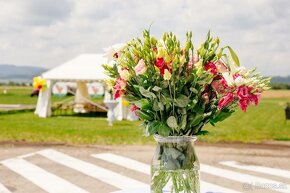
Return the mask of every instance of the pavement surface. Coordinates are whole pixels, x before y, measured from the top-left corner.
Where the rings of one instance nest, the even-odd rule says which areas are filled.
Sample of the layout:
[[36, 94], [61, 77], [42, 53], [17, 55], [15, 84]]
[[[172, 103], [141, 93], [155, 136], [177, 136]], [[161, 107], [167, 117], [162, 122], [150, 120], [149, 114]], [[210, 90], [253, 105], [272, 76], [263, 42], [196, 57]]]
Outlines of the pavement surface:
[[11, 111], [26, 110], [31, 110], [35, 109], [36, 106], [31, 104], [0, 104], [0, 110], [3, 111]]
[[[0, 193], [42, 193], [46, 192], [55, 193], [110, 193], [114, 192], [131, 193], [149, 193], [150, 170], [149, 167], [155, 148], [154, 146], [104, 146], [82, 147], [56, 146], [26, 146], [24, 145], [18, 146], [0, 145]], [[257, 193], [284, 192], [290, 193], [290, 150], [289, 146], [277, 145], [259, 145], [225, 144], [210, 145], [198, 144], [196, 149], [201, 165], [201, 185], [202, 193], [215, 193], [219, 192], [230, 193], [244, 192]]]

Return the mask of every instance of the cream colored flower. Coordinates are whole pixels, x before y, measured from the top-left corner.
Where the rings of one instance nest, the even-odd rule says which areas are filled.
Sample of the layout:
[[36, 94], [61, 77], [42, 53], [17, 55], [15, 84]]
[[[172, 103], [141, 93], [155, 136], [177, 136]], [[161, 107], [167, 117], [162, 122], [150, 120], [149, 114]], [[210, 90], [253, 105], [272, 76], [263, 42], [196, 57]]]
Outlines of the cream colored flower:
[[167, 69], [165, 69], [164, 74], [164, 80], [170, 80], [172, 75], [171, 74]]

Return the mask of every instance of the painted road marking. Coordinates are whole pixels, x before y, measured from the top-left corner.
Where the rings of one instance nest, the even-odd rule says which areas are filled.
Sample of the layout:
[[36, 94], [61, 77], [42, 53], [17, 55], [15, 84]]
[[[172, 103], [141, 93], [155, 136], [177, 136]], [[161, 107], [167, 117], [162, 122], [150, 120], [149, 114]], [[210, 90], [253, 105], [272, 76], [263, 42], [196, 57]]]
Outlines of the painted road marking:
[[122, 175], [92, 164], [78, 159], [60, 152], [50, 149], [46, 150], [45, 150], [37, 152], [39, 154], [55, 162], [71, 168], [89, 176], [90, 176], [106, 183], [121, 189], [134, 188], [138, 188], [143, 187], [148, 185], [144, 183], [128, 177]]
[[226, 161], [222, 162], [219, 162], [223, 165], [224, 165], [235, 168], [244, 170], [257, 172], [261, 173], [268, 174], [280, 177], [289, 178], [290, 180], [290, 171], [286, 170], [279, 169], [275, 168], [271, 168], [262, 166], [248, 165], [242, 165], [241, 163], [234, 161]]
[[93, 154], [92, 156], [96, 158], [104, 160], [111, 163], [116, 164], [123, 167], [140, 172], [140, 173], [144, 173], [150, 175], [150, 166], [141, 162], [125, 157], [109, 153], [103, 153], [99, 154]]
[[11, 159], [0, 162], [5, 166], [11, 170], [27, 179], [47, 192], [52, 193], [68, 193], [66, 192], [75, 193], [88, 193], [88, 192], [65, 180], [51, 173], [50, 173], [39, 167], [30, 163], [27, 161], [20, 158], [14, 158], [16, 159]]
[[0, 183], [0, 193], [11, 193], [4, 185]]
[[[104, 160], [111, 163], [136, 171], [149, 175], [150, 175], [150, 166], [141, 162], [125, 157], [109, 153], [103, 153], [101, 154], [93, 154], [92, 156], [99, 159]], [[238, 191], [236, 191], [226, 188], [216, 185], [202, 181], [201, 182], [201, 192], [205, 192], [204, 193], [208, 192], [215, 193], [213, 192], [226, 193], [238, 193]], [[146, 191], [145, 187], [144, 189], [144, 193]], [[121, 193], [122, 191], [118, 192]], [[134, 191], [133, 189], [132, 192]]]
[[289, 193], [290, 191], [290, 186], [287, 184], [280, 182], [263, 178], [251, 175], [236, 172], [211, 166], [203, 164], [201, 164], [201, 172], [203, 172], [221, 177], [240, 182], [246, 184], [247, 184], [252, 187], [248, 187], [250, 188], [255, 188], [255, 186], [259, 187], [266, 187], [267, 185], [267, 189], [269, 189], [280, 192]]

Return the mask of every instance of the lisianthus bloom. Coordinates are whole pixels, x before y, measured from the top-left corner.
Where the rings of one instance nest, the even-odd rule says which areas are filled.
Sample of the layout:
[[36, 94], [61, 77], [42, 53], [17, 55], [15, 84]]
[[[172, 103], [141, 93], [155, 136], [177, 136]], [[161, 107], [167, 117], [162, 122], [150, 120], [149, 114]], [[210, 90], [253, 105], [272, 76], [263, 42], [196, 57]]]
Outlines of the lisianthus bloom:
[[120, 68], [119, 67], [118, 72], [121, 78], [125, 80], [129, 80], [130, 76], [130, 74], [128, 70], [128, 68]]
[[238, 104], [239, 102], [239, 105], [243, 112], [245, 112], [247, 108], [250, 104], [250, 99], [248, 98], [240, 98]]
[[40, 77], [34, 77], [33, 82], [33, 87], [38, 90], [44, 91], [45, 90], [47, 86], [46, 84], [47, 84], [45, 79], [44, 79]]
[[212, 88], [218, 93], [220, 94], [225, 93], [226, 89], [230, 88], [229, 87], [226, 81], [223, 77], [219, 76], [215, 77], [217, 78], [214, 78], [213, 82], [211, 84]]
[[194, 54], [192, 58], [193, 64], [197, 64], [195, 63], [199, 62], [199, 56], [196, 54]]
[[234, 97], [235, 98], [233, 93], [230, 92], [228, 93], [224, 96], [222, 97], [218, 103], [218, 108], [221, 109], [227, 106], [233, 101], [234, 101]]
[[167, 65], [164, 59], [165, 58], [157, 58], [156, 61], [155, 65], [160, 71], [160, 75], [163, 76], [166, 68], [168, 70], [170, 71], [171, 70]]
[[105, 53], [104, 56], [107, 57], [108, 61], [117, 60], [115, 59], [119, 58], [121, 52], [126, 46], [126, 44], [116, 44], [114, 45], [104, 49]]
[[216, 64], [217, 70], [219, 73], [223, 73], [228, 72], [228, 70], [226, 66], [222, 61], [218, 61]]
[[254, 103], [255, 106], [257, 106], [259, 102], [260, 97], [259, 93], [258, 95], [252, 94], [250, 96], [250, 101]]
[[171, 74], [167, 69], [165, 69], [164, 74], [164, 80], [170, 80], [172, 75]]
[[247, 86], [240, 86], [239, 88], [238, 86], [237, 94], [239, 98], [249, 98], [250, 96], [250, 94], [251, 88]]
[[143, 59], [139, 60], [139, 61], [137, 65], [136, 65], [134, 69], [136, 74], [136, 75], [140, 75], [145, 73], [147, 69], [147, 67]]
[[131, 105], [130, 111], [132, 112], [136, 112], [134, 111], [141, 109], [135, 105], [134, 105], [132, 107]]
[[205, 100], [205, 104], [209, 104], [209, 95], [206, 91], [206, 93], [202, 94], [202, 98]]
[[204, 66], [205, 70], [210, 72], [214, 75], [218, 74], [217, 73], [217, 68], [215, 64], [211, 62], [207, 62]]
[[125, 93], [126, 83], [126, 81], [124, 79], [120, 78], [118, 78], [114, 87], [114, 98], [115, 100], [121, 96]]
[[235, 76], [234, 78], [234, 82], [236, 86], [240, 86], [244, 84], [245, 84], [245, 80], [240, 74], [239, 76]]

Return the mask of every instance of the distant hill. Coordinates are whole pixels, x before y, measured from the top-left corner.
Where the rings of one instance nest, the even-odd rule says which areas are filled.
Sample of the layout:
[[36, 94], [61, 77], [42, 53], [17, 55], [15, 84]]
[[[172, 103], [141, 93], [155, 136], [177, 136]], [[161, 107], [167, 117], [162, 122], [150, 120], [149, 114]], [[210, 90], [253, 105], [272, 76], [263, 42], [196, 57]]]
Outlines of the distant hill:
[[272, 83], [277, 83], [290, 84], [290, 74], [289, 76], [283, 77], [280, 76], [276, 76], [272, 77], [271, 83], [274, 84]]
[[38, 67], [26, 66], [19, 66], [7, 64], [0, 64], [0, 82], [4, 82], [13, 81], [18, 82], [16, 81], [27, 82], [31, 82], [33, 78], [34, 77], [39, 75], [48, 69]]

